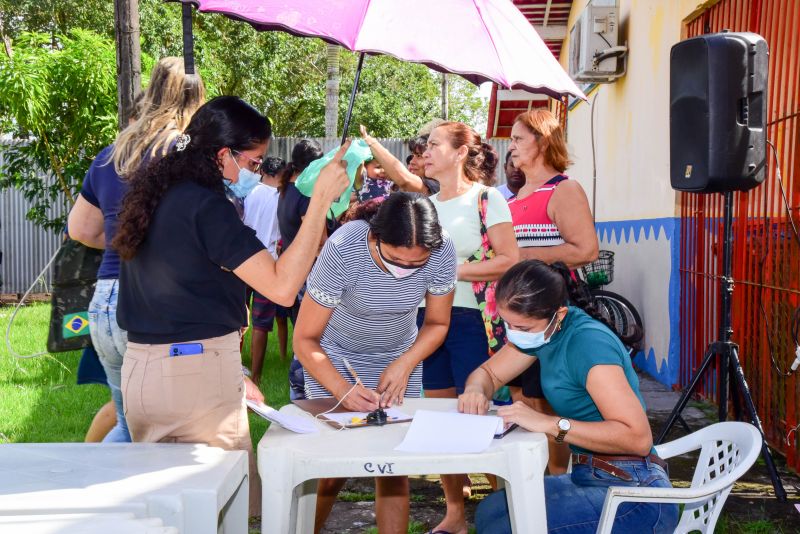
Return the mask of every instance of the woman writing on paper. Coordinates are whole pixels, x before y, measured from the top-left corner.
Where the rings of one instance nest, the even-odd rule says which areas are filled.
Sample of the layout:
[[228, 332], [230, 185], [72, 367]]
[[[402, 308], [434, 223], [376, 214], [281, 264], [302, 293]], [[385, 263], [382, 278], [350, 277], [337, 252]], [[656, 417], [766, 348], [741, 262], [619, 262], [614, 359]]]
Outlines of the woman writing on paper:
[[[545, 433], [569, 445], [572, 450], [573, 473], [544, 477], [548, 531], [592, 534], [596, 531], [607, 488], [611, 486], [670, 487], [665, 462], [654, 453], [651, 432], [636, 376], [626, 350], [615, 334], [595, 316], [594, 310], [583, 302], [568, 268], [562, 263], [548, 265], [538, 260], [526, 260], [511, 268], [499, 281], [496, 296], [499, 313], [506, 323], [508, 342], [498, 353], [469, 376], [464, 392], [459, 398], [459, 410], [465, 413], [485, 414], [494, 391], [529, 367], [537, 360], [541, 362], [541, 384], [546, 399], [558, 415], [543, 414], [520, 401], [497, 410], [506, 424], [515, 423], [528, 431]], [[677, 504], [625, 503], [617, 511], [613, 532], [672, 532], [677, 523]], [[478, 507], [475, 523], [479, 533], [511, 533], [505, 491], [499, 491], [485, 498]]]
[[[401, 404], [404, 397], [419, 397], [421, 390], [421, 362], [441, 344], [447, 334], [456, 278], [456, 254], [450, 239], [442, 232], [433, 204], [421, 194], [399, 192], [386, 198], [370, 221], [358, 220], [345, 224], [328, 239], [307, 281], [307, 294], [302, 303], [294, 333], [293, 347], [304, 368], [307, 399], [335, 396], [348, 410], [363, 412]], [[408, 525], [409, 490], [407, 477], [382, 477], [376, 479], [376, 511], [378, 528], [381, 533], [405, 533]], [[315, 532], [320, 532], [345, 479], [322, 479], [319, 484]], [[416, 323], [417, 307], [423, 299], [428, 307], [425, 321], [418, 330]], [[363, 210], [375, 205], [374, 201], [364, 205]]]

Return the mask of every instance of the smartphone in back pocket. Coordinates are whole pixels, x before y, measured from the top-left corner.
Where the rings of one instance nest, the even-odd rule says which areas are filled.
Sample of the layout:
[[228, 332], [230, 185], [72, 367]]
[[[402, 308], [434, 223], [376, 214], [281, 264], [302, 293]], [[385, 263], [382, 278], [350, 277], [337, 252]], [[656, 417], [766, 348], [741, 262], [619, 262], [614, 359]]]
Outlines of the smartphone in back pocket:
[[200, 343], [178, 343], [170, 345], [169, 354], [170, 357], [203, 354], [203, 345]]

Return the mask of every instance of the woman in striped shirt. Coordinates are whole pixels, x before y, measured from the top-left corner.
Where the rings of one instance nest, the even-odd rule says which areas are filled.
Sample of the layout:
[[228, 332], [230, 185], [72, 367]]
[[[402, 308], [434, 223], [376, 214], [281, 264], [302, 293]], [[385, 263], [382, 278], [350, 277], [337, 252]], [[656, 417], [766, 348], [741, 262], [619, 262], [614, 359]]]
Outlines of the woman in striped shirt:
[[[421, 194], [400, 192], [387, 198], [369, 222], [358, 220], [346, 224], [334, 233], [326, 243], [307, 281], [307, 297], [302, 302], [293, 340], [296, 355], [304, 367], [307, 398], [336, 397], [347, 410], [364, 412], [400, 404], [404, 397], [419, 397], [421, 392], [421, 362], [441, 344], [448, 330], [456, 278], [456, 255], [452, 242], [442, 230], [433, 204]], [[409, 508], [407, 477], [382, 477], [376, 479], [376, 513], [380, 533], [406, 533]], [[320, 532], [345, 479], [323, 479], [319, 483], [315, 532]], [[425, 320], [418, 332], [416, 323], [417, 307], [424, 300], [428, 308]], [[360, 379], [358, 384], [346, 369], [345, 359], [352, 365]]]

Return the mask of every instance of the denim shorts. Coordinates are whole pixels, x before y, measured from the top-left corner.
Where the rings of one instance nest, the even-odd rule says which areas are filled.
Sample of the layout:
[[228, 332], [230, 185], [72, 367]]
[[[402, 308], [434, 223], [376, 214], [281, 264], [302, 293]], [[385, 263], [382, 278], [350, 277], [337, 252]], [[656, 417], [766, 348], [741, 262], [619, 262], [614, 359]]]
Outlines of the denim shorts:
[[[458, 394], [463, 393], [466, 380], [469, 375], [488, 359], [488, 342], [484, 323], [480, 311], [476, 309], [461, 307], [453, 307], [448, 333], [442, 345], [423, 361], [423, 388], [427, 390], [446, 389], [455, 387]], [[418, 310], [417, 324], [420, 329], [424, 321], [425, 307]]]
[[99, 279], [96, 284], [94, 295], [88, 310], [91, 337], [94, 348], [105, 371], [117, 414], [117, 422], [115, 426], [104, 438], [104, 442], [130, 442], [131, 440], [124, 415], [121, 388], [121, 370], [127, 343], [127, 332], [119, 327], [116, 319], [119, 279]]
[[[662, 467], [647, 460], [640, 460], [608, 462], [631, 475], [632, 481], [626, 481], [595, 467], [587, 465], [574, 465], [572, 473], [558, 476], [548, 476], [544, 478], [548, 532], [558, 534], [594, 534], [597, 529], [608, 486], [660, 487], [667, 488], [671, 487], [667, 474]], [[678, 505], [670, 503], [646, 503], [628, 502], [620, 505], [615, 516], [613, 527], [614, 534], [667, 534], [673, 532], [678, 522]], [[478, 534], [501, 534], [512, 533], [505, 491], [501, 490], [486, 497], [478, 506], [475, 517], [475, 523]]]

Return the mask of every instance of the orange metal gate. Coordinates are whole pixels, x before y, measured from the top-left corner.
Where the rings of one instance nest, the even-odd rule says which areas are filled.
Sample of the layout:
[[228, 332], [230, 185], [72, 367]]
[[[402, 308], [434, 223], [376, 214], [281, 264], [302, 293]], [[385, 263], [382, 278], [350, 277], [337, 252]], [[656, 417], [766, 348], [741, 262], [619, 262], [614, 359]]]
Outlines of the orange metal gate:
[[[733, 277], [735, 281], [733, 304], [734, 341], [739, 342], [741, 362], [768, 439], [772, 446], [786, 455], [788, 465], [796, 471], [800, 470], [799, 438], [795, 432], [787, 444], [787, 434], [797, 425], [800, 406], [800, 381], [797, 374], [786, 376], [796, 350], [789, 330], [792, 314], [800, 303], [800, 249], [793, 233], [776, 176], [777, 164], [768, 145], [768, 173], [765, 183], [747, 193], [735, 193], [734, 201]], [[769, 71], [768, 138], [776, 147], [787, 197], [796, 224], [800, 224], [800, 47], [797, 33], [800, 23], [800, 3], [796, 0], [722, 0], [697, 16], [686, 27], [686, 37], [724, 30], [756, 32], [766, 39], [770, 50]], [[707, 344], [718, 337], [719, 313], [719, 276], [721, 272], [722, 196], [681, 193], [681, 342], [679, 379], [682, 387], [687, 383], [702, 359]], [[709, 375], [699, 391], [704, 396], [715, 399], [715, 376]]]

